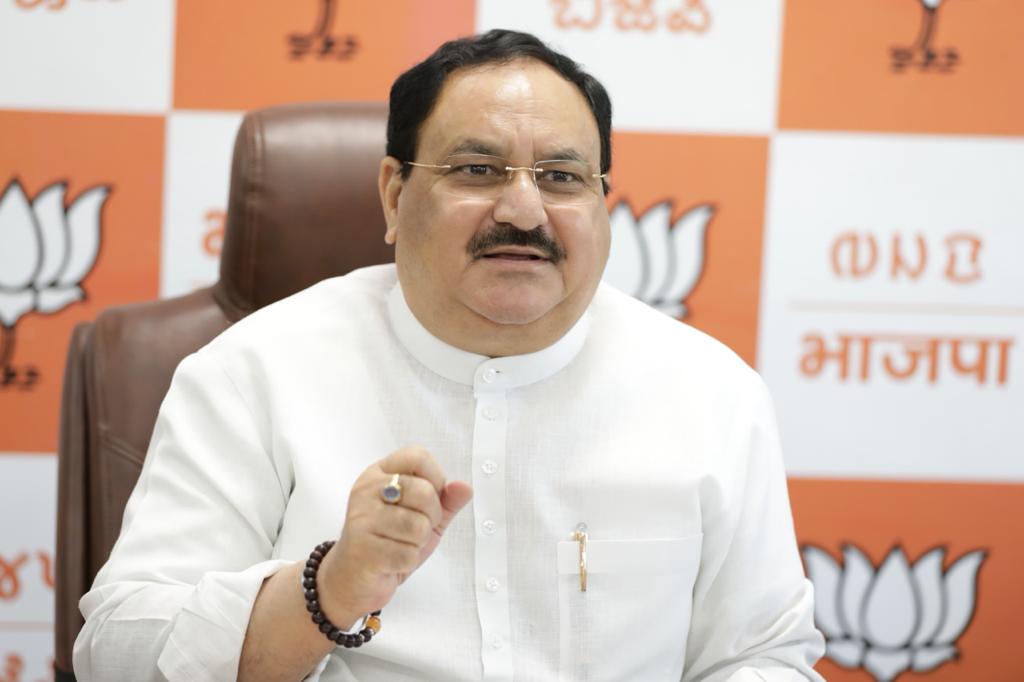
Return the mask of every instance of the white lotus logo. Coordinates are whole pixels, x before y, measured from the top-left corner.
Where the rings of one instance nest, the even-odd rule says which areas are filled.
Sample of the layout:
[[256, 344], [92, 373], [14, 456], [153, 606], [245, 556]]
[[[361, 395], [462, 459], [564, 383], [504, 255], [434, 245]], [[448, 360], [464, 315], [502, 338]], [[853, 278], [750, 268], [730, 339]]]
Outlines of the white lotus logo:
[[670, 226], [672, 203], [667, 201], [656, 204], [637, 219], [627, 202], [621, 202], [613, 208], [610, 216], [611, 232], [611, 250], [603, 278], [608, 283], [673, 317], [682, 318], [688, 313], [684, 302], [700, 279], [705, 263], [705, 234], [716, 208], [711, 204], [701, 204], [690, 209]]
[[97, 258], [100, 241], [100, 211], [109, 193], [109, 187], [101, 186], [85, 191], [69, 206], [65, 207], [65, 183], [54, 183], [41, 190], [31, 203], [19, 181], [12, 180], [0, 198], [0, 342], [0, 367], [7, 368], [14, 349], [14, 328], [19, 319], [27, 312], [55, 313], [71, 303], [86, 298], [80, 283], [92, 268]]
[[815, 588], [815, 623], [827, 638], [827, 656], [845, 668], [864, 667], [879, 682], [889, 682], [904, 671], [927, 672], [953, 659], [958, 655], [956, 642], [971, 620], [975, 607], [977, 573], [986, 553], [980, 549], [961, 556], [943, 573], [945, 548], [935, 548], [923, 555], [911, 566], [902, 548], [895, 546], [876, 570], [865, 555], [851, 544], [843, 547], [843, 566], [838, 565], [823, 549], [808, 545], [802, 551], [808, 575]]

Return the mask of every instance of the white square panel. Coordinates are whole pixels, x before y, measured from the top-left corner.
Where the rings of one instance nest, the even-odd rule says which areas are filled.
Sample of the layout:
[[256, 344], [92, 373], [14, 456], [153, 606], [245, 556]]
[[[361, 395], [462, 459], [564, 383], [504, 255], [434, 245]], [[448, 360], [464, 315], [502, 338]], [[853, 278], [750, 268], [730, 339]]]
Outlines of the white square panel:
[[1024, 174], [1024, 141], [992, 138], [946, 138], [845, 134], [786, 133], [777, 135], [771, 148], [758, 364], [776, 397], [789, 472], [806, 476], [899, 477], [949, 479], [1024, 479], [1024, 298], [1024, 229], [1024, 196], [1018, 187]]
[[219, 251], [227, 205], [234, 140], [244, 114], [238, 113], [173, 112], [168, 118], [160, 288], [162, 297], [178, 296], [217, 281], [219, 264]]
[[49, 679], [47, 672], [53, 653], [54, 590], [52, 585], [56, 510], [56, 457], [51, 455], [0, 453], [0, 519], [4, 520], [0, 529], [0, 579], [0, 672], [18, 670], [24, 680]]
[[174, 4], [172, 0], [120, 1], [43, 0], [36, 2], [0, 2], [0, 107], [16, 109], [56, 109], [68, 111], [87, 111], [135, 113], [163, 113], [170, 107], [174, 25]]
[[480, 0], [477, 5], [477, 31], [505, 28], [531, 32], [576, 61], [605, 85], [612, 97], [614, 126], [619, 130], [742, 133], [764, 133], [774, 129], [782, 12], [782, 0], [654, 0], [650, 3], [609, 0]]

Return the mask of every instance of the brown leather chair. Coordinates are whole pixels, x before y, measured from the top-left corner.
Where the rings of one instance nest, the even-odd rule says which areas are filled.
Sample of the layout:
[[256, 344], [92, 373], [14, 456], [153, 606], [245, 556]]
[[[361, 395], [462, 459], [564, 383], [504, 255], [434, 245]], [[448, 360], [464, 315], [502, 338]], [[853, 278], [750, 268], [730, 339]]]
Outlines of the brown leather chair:
[[212, 286], [178, 298], [113, 308], [74, 329], [65, 372], [59, 445], [56, 583], [55, 660], [57, 681], [72, 680], [72, 645], [83, 623], [77, 604], [107, 557], [119, 533], [124, 506], [140, 472], [158, 410], [178, 362], [250, 312], [322, 280], [363, 266], [393, 261], [393, 252], [383, 241], [385, 227], [376, 184], [378, 166], [385, 147], [386, 112], [382, 104], [311, 103], [273, 107], [247, 114], [236, 139], [219, 281]]

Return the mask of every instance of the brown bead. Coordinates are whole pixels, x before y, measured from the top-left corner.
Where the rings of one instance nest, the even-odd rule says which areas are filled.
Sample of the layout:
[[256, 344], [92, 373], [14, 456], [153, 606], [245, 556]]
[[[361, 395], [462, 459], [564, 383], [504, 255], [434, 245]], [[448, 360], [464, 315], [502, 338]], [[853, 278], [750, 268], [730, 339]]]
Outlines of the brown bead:
[[302, 583], [307, 610], [311, 613], [311, 620], [326, 637], [337, 644], [349, 648], [356, 648], [370, 641], [381, 629], [380, 610], [373, 611], [367, 619], [364, 629], [359, 634], [346, 634], [334, 626], [320, 610], [319, 598], [316, 582], [317, 571], [325, 555], [335, 543], [333, 540], [323, 542], [312, 551], [304, 566]]

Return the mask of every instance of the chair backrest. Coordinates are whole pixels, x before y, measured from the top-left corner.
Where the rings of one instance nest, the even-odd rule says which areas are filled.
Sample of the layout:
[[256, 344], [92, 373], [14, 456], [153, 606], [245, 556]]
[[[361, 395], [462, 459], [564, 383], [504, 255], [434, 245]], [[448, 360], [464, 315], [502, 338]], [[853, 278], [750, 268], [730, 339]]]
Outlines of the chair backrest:
[[125, 503], [138, 477], [159, 408], [177, 364], [243, 316], [325, 278], [346, 273], [359, 267], [393, 261], [393, 250], [383, 242], [385, 225], [377, 191], [377, 170], [385, 148], [386, 110], [381, 104], [310, 103], [272, 107], [247, 114], [236, 137], [219, 282], [209, 287], [179, 298], [112, 308], [74, 330], [69, 350], [63, 390], [58, 475], [55, 662], [58, 680], [72, 679], [72, 646], [82, 625], [78, 602], [107, 558], [119, 532]]

